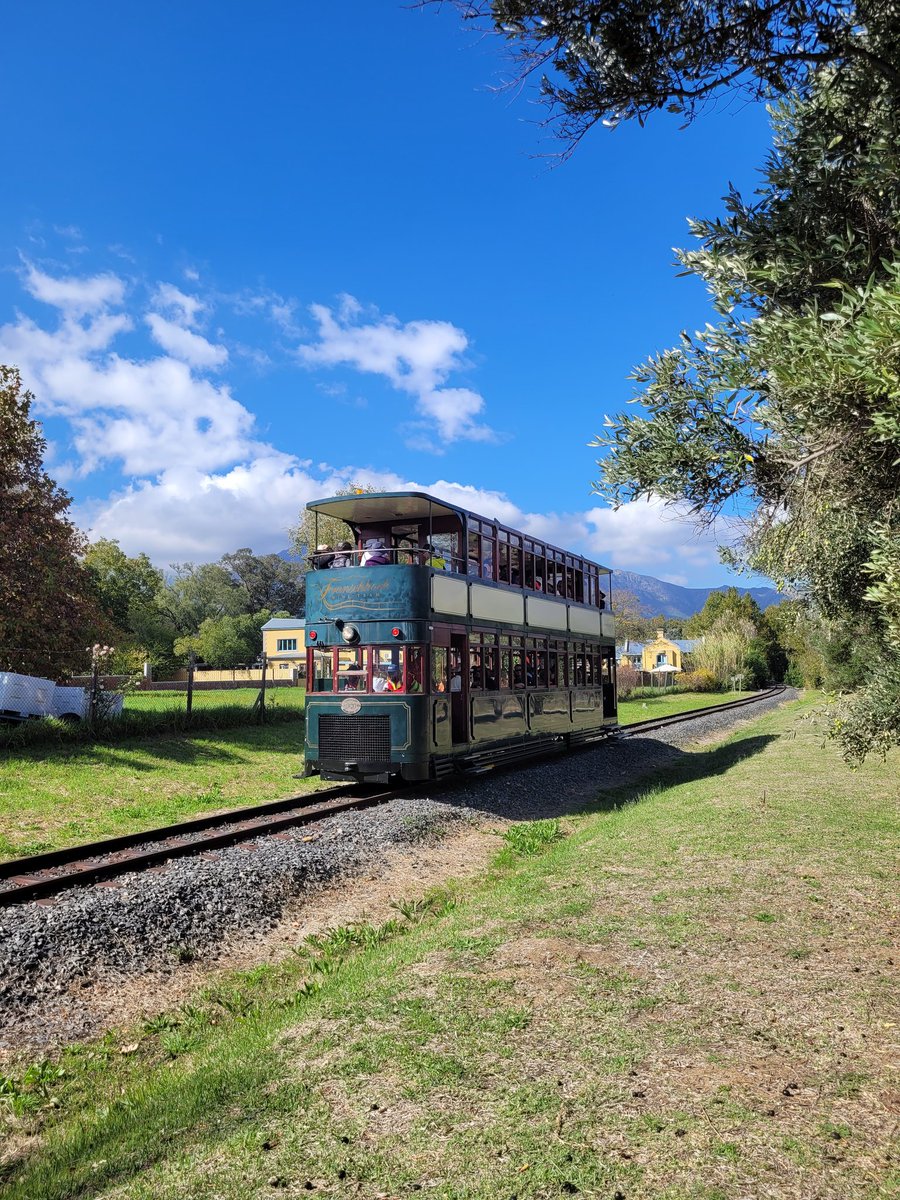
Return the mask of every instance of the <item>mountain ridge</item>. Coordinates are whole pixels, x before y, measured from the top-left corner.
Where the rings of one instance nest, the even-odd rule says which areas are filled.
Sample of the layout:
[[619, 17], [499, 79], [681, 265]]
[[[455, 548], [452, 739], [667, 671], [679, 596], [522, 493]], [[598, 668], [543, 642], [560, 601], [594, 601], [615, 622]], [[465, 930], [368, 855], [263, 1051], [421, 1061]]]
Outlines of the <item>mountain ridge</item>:
[[[635, 596], [640, 606], [640, 615], [646, 617], [661, 615], [672, 617], [687, 618], [702, 610], [710, 594], [728, 590], [731, 585], [701, 588], [687, 587], [666, 582], [653, 577], [627, 571], [613, 570], [613, 600], [615, 604], [617, 593], [628, 592]], [[771, 587], [736, 587], [740, 594], [750, 594], [762, 609], [781, 602], [788, 597]]]

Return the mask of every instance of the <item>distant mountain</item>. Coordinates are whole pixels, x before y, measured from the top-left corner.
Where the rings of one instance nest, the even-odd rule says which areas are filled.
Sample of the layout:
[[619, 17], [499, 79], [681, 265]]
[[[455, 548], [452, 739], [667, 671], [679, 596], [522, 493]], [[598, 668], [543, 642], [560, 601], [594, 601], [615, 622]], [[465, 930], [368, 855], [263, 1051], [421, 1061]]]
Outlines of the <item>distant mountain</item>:
[[[615, 602], [616, 593], [629, 592], [637, 598], [643, 616], [662, 615], [685, 618], [699, 612], [712, 592], [727, 590], [728, 584], [715, 588], [691, 588], [668, 583], [652, 577], [631, 572], [615, 570], [613, 574], [613, 597]], [[738, 588], [740, 594], [749, 593], [762, 609], [781, 602], [788, 597], [772, 588], [764, 587]]]

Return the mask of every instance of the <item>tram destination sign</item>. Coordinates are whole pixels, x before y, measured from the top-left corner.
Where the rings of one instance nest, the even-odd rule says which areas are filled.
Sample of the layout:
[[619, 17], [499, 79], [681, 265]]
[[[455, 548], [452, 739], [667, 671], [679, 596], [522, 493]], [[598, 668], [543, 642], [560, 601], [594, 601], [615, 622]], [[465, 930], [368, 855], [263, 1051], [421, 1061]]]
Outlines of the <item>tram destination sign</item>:
[[315, 572], [307, 575], [307, 621], [342, 617], [348, 619], [395, 618], [400, 614], [427, 613], [423, 605], [427, 600], [427, 572], [403, 566], [380, 566], [376, 569], [356, 568]]

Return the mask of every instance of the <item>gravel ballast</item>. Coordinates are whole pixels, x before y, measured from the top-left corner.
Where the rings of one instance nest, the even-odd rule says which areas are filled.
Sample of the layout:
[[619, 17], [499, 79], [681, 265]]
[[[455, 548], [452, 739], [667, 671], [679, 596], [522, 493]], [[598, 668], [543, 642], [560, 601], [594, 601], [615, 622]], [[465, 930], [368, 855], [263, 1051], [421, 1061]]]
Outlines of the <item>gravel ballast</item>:
[[229, 938], [257, 934], [276, 924], [288, 903], [327, 884], [360, 875], [377, 873], [390, 849], [438, 838], [460, 821], [525, 820], [558, 815], [590, 803], [601, 788], [630, 783], [679, 761], [684, 746], [717, 737], [796, 696], [790, 691], [750, 706], [704, 716], [651, 733], [603, 742], [589, 749], [437, 789], [425, 784], [417, 794], [407, 793], [379, 807], [329, 818], [274, 837], [260, 838], [251, 848], [236, 846], [209, 855], [172, 861], [165, 869], [121, 877], [114, 885], [70, 889], [50, 903], [40, 902], [0, 911], [0, 1049], [83, 1038], [92, 1031], [88, 1005], [79, 1005], [79, 990], [148, 972], [173, 972], [181, 961], [216, 957]]

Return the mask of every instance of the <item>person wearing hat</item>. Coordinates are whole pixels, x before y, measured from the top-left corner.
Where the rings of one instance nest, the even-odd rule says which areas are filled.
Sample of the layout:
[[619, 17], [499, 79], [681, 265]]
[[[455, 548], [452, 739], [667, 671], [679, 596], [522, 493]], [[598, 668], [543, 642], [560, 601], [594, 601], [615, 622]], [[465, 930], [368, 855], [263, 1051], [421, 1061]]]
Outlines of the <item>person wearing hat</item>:
[[426, 564], [434, 569], [443, 570], [447, 570], [447, 565], [446, 560], [441, 552], [431, 543], [429, 543], [426, 552]]
[[348, 541], [343, 541], [339, 545], [331, 563], [331, 568], [346, 568], [354, 565], [353, 554], [353, 545]]
[[316, 551], [313, 557], [313, 568], [317, 570], [326, 569], [330, 567], [334, 559], [334, 554], [331, 547], [325, 543], [317, 546]]
[[389, 664], [387, 668], [387, 684], [385, 690], [391, 692], [403, 692], [403, 687], [402, 680], [398, 666], [394, 664]]

